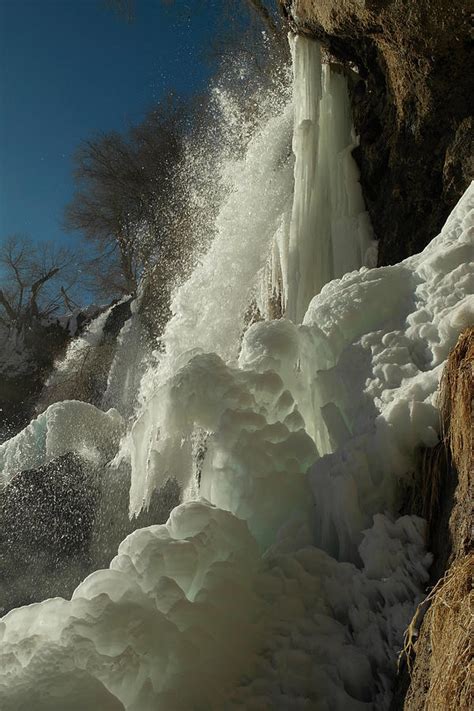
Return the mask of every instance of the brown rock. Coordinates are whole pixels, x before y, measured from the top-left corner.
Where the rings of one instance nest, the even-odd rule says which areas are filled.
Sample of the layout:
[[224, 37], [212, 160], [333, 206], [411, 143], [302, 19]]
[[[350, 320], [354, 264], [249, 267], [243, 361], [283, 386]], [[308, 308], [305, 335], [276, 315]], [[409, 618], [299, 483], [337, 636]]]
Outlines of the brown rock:
[[474, 326], [462, 332], [446, 364], [441, 384], [440, 403], [443, 420], [444, 439], [420, 469], [421, 477], [419, 513], [427, 517], [429, 530], [429, 545], [434, 555], [434, 563], [431, 571], [433, 588], [418, 610], [407, 631], [405, 649], [390, 711], [468, 711], [474, 705], [474, 685], [472, 675], [472, 661], [474, 649], [474, 594], [472, 588], [474, 561], [472, 530], [474, 507], [474, 416], [472, 407], [474, 390]]
[[472, 41], [469, 4], [466, 0], [297, 0], [292, 2], [281, 0], [293, 30], [316, 38], [336, 60], [357, 71], [361, 79], [352, 86], [353, 118], [361, 143], [354, 152], [361, 174], [361, 182], [376, 234], [380, 241], [380, 264], [393, 263], [423, 248], [440, 230], [447, 216], [473, 177], [472, 154], [472, 113], [474, 90], [472, 66]]

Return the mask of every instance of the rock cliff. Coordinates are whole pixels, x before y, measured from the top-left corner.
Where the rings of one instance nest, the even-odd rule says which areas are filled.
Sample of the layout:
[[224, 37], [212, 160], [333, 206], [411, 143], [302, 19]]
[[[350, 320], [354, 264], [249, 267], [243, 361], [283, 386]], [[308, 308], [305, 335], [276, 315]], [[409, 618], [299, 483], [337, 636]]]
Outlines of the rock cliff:
[[379, 264], [390, 264], [420, 250], [438, 233], [450, 211], [474, 176], [472, 123], [474, 88], [471, 70], [473, 39], [467, 0], [329, 0], [280, 0], [293, 31], [309, 35], [320, 42], [332, 60], [343, 64], [351, 73], [351, 94], [354, 124], [361, 141], [354, 154], [359, 166], [365, 198], [380, 245]]

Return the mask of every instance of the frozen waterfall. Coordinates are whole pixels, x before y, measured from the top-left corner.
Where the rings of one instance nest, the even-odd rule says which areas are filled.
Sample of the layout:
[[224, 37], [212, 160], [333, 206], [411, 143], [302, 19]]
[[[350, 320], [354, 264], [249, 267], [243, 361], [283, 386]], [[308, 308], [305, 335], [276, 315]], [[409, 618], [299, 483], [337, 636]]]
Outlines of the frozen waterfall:
[[[404, 632], [426, 584], [431, 557], [424, 544], [424, 521], [416, 516], [399, 516], [399, 489], [413, 471], [417, 446], [434, 446], [440, 434], [436, 395], [443, 364], [462, 329], [474, 320], [474, 187], [465, 194], [440, 233], [422, 253], [390, 267], [370, 268], [374, 247], [350, 148], [354, 146], [345, 77], [322, 64], [318, 45], [300, 36], [292, 41], [294, 72], [293, 99], [285, 89], [269, 96], [243, 156], [223, 151], [215, 167], [221, 199], [212, 240], [188, 280], [174, 292], [171, 317], [153, 361], [141, 380], [138, 409], [118, 448], [128, 414], [68, 401], [51, 407], [19, 435], [0, 447], [0, 460], [17, 469], [70, 449], [132, 466], [131, 512], [137, 514], [169, 477], [178, 480], [184, 498], [165, 524], [137, 529], [123, 541], [108, 568], [91, 573], [68, 599], [54, 598], [9, 612], [0, 622], [0, 708], [4, 711], [195, 711], [246, 710], [389, 711], [391, 683]], [[119, 379], [134, 383], [127, 354], [118, 353], [106, 402], [120, 410]], [[269, 320], [265, 303], [278, 291], [287, 317]], [[249, 326], [246, 311], [254, 301], [260, 316]], [[199, 487], [196, 480], [196, 445], [200, 445]], [[124, 350], [130, 341], [125, 330], [118, 346]], [[293, 159], [289, 147], [294, 113]]]
[[[217, 219], [216, 236], [209, 250], [188, 281], [176, 292], [172, 305], [173, 315], [163, 337], [164, 355], [141, 384], [147, 389], [143, 408], [123, 449], [132, 461], [131, 512], [138, 512], [156, 486], [169, 476], [174, 476], [183, 484], [187, 483], [192, 469], [189, 431], [187, 447], [168, 444], [182, 426], [176, 427], [169, 411], [170, 377], [196, 352], [213, 352], [228, 362], [235, 360], [245, 326], [245, 311], [254, 295], [260, 312], [267, 315], [267, 298], [279, 290], [289, 318], [300, 323], [310, 301], [329, 280], [373, 261], [375, 246], [351, 150], [355, 145], [345, 76], [322, 65], [319, 45], [302, 37], [291, 38], [293, 61], [293, 97], [275, 96], [268, 100], [267, 117], [249, 142], [244, 159], [225, 165], [226, 174], [233, 176], [229, 196], [224, 200]], [[328, 450], [325, 430], [318, 413], [307, 429], [324, 454]], [[290, 154], [285, 154], [291, 119], [293, 124], [294, 169]]]
[[364, 265], [376, 266], [375, 246], [358, 179], [358, 172], [351, 153], [356, 144], [352, 126], [346, 78], [327, 64], [321, 65], [320, 45], [301, 36], [291, 38], [294, 73], [294, 122], [293, 149], [295, 156], [294, 198], [290, 228], [288, 254], [283, 259], [282, 273], [288, 317], [297, 322], [301, 322], [311, 299], [328, 282]]

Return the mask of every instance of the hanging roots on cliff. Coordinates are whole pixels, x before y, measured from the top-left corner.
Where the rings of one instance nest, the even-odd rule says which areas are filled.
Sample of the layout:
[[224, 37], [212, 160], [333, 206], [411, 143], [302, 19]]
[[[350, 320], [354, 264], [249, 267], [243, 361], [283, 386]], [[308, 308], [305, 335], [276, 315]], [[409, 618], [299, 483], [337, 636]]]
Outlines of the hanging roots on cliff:
[[[430, 528], [437, 523], [447, 478], [459, 475], [460, 488], [457, 495], [458, 500], [461, 495], [468, 496], [472, 488], [472, 472], [474, 461], [474, 417], [472, 411], [472, 402], [474, 395], [474, 327], [469, 327], [462, 332], [446, 363], [440, 385], [438, 404], [440, 409], [442, 438], [436, 446], [421, 449], [416, 475], [411, 493], [409, 509], [426, 519]], [[464, 536], [466, 543], [468, 536], [466, 530]]]
[[[472, 590], [472, 573], [474, 566], [474, 555], [471, 554], [453, 565], [418, 608], [412, 623], [407, 631], [404, 653], [409, 661], [413, 650], [412, 631], [416, 628], [417, 620], [425, 605], [431, 603], [423, 621], [424, 633], [416, 644], [427, 644], [431, 650], [429, 672], [429, 687], [424, 702], [424, 709], [461, 711], [470, 709], [474, 700], [474, 691], [472, 681], [472, 672], [474, 616], [474, 594]], [[405, 700], [405, 709], [416, 708], [416, 704], [412, 706], [416, 692], [421, 684], [413, 682]], [[409, 671], [413, 674], [412, 679], [416, 681], [417, 669], [409, 665]]]
[[[420, 452], [416, 473], [411, 487], [409, 503], [409, 511], [423, 517], [428, 522], [428, 530], [432, 533], [432, 525], [439, 515], [447, 481], [450, 476], [457, 476], [453, 471], [448, 447], [442, 438], [439, 443], [433, 447], [423, 447]], [[429, 547], [430, 539], [427, 541]]]
[[473, 460], [473, 424], [472, 401], [474, 394], [474, 380], [473, 376], [474, 364], [474, 326], [466, 329], [462, 332], [455, 347], [450, 354], [446, 364], [441, 382], [439, 403], [443, 424], [445, 441], [449, 448], [455, 464], [459, 472], [466, 473], [470, 477]]

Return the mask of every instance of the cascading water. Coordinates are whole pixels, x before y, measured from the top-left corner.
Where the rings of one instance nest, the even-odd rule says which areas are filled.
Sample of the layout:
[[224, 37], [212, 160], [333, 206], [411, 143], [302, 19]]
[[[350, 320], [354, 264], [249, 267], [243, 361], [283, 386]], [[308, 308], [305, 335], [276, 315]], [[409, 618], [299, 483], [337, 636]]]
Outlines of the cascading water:
[[[412, 471], [416, 447], [434, 445], [438, 438], [437, 385], [444, 360], [463, 326], [473, 319], [472, 221], [474, 190], [464, 196], [441, 233], [423, 252], [396, 266], [343, 273], [364, 264], [371, 237], [350, 152], [353, 143], [344, 78], [320, 64], [319, 48], [306, 38], [293, 40], [296, 165], [287, 151], [292, 104], [284, 97], [273, 103], [249, 141], [245, 157], [226, 165], [232, 172], [219, 212], [214, 240], [187, 282], [176, 291], [160, 354], [141, 382], [140, 409], [115, 461], [132, 460], [131, 511], [136, 513], [169, 477], [177, 479], [183, 491], [192, 488], [196, 436], [201, 436], [199, 501], [189, 499], [174, 509], [167, 523], [137, 530], [122, 542], [108, 569], [96, 571], [80, 584], [69, 601], [57, 598], [10, 612], [0, 623], [0, 705], [5, 711], [114, 710], [326, 709], [363, 711], [388, 709], [396, 655], [426, 579], [430, 558], [424, 548], [422, 519], [397, 515], [398, 483]], [[20, 467], [22, 455], [35, 448], [35, 432], [42, 447], [35, 456], [48, 456], [48, 442], [55, 443], [55, 419], [49, 410], [31, 428], [0, 448], [0, 456]], [[265, 314], [265, 298], [280, 289], [290, 319], [256, 322], [245, 331], [245, 312], [252, 299]], [[90, 415], [62, 402], [71, 424], [82, 424]], [[114, 425], [125, 426], [113, 412], [97, 414]], [[90, 442], [91, 430], [84, 427], [81, 448]]]
[[[266, 313], [265, 299], [269, 264], [273, 275], [269, 285], [271, 293], [281, 289], [288, 316], [295, 322], [301, 321], [311, 298], [332, 278], [362, 266], [374, 244], [355, 165], [350, 152], [354, 146], [346, 81], [344, 77], [321, 64], [319, 44], [297, 37], [291, 40], [294, 67], [293, 100], [275, 99], [269, 103], [268, 117], [249, 143], [244, 159], [226, 167], [233, 179], [230, 194], [221, 207], [216, 223], [216, 236], [209, 250], [188, 281], [178, 290], [172, 303], [173, 316], [163, 335], [164, 355], [144, 383], [148, 392], [142, 412], [133, 428], [129, 442], [132, 466], [131, 511], [137, 513], [159, 481], [170, 475], [184, 483], [191, 470], [190, 451], [179, 445], [179, 464], [163, 458], [163, 449], [170, 438], [169, 425], [173, 418], [169, 411], [167, 390], [170, 378], [196, 352], [214, 352], [228, 362], [235, 360], [244, 328], [244, 315], [254, 292], [261, 312]], [[294, 180], [291, 179], [292, 162], [286, 150], [293, 119]]]

